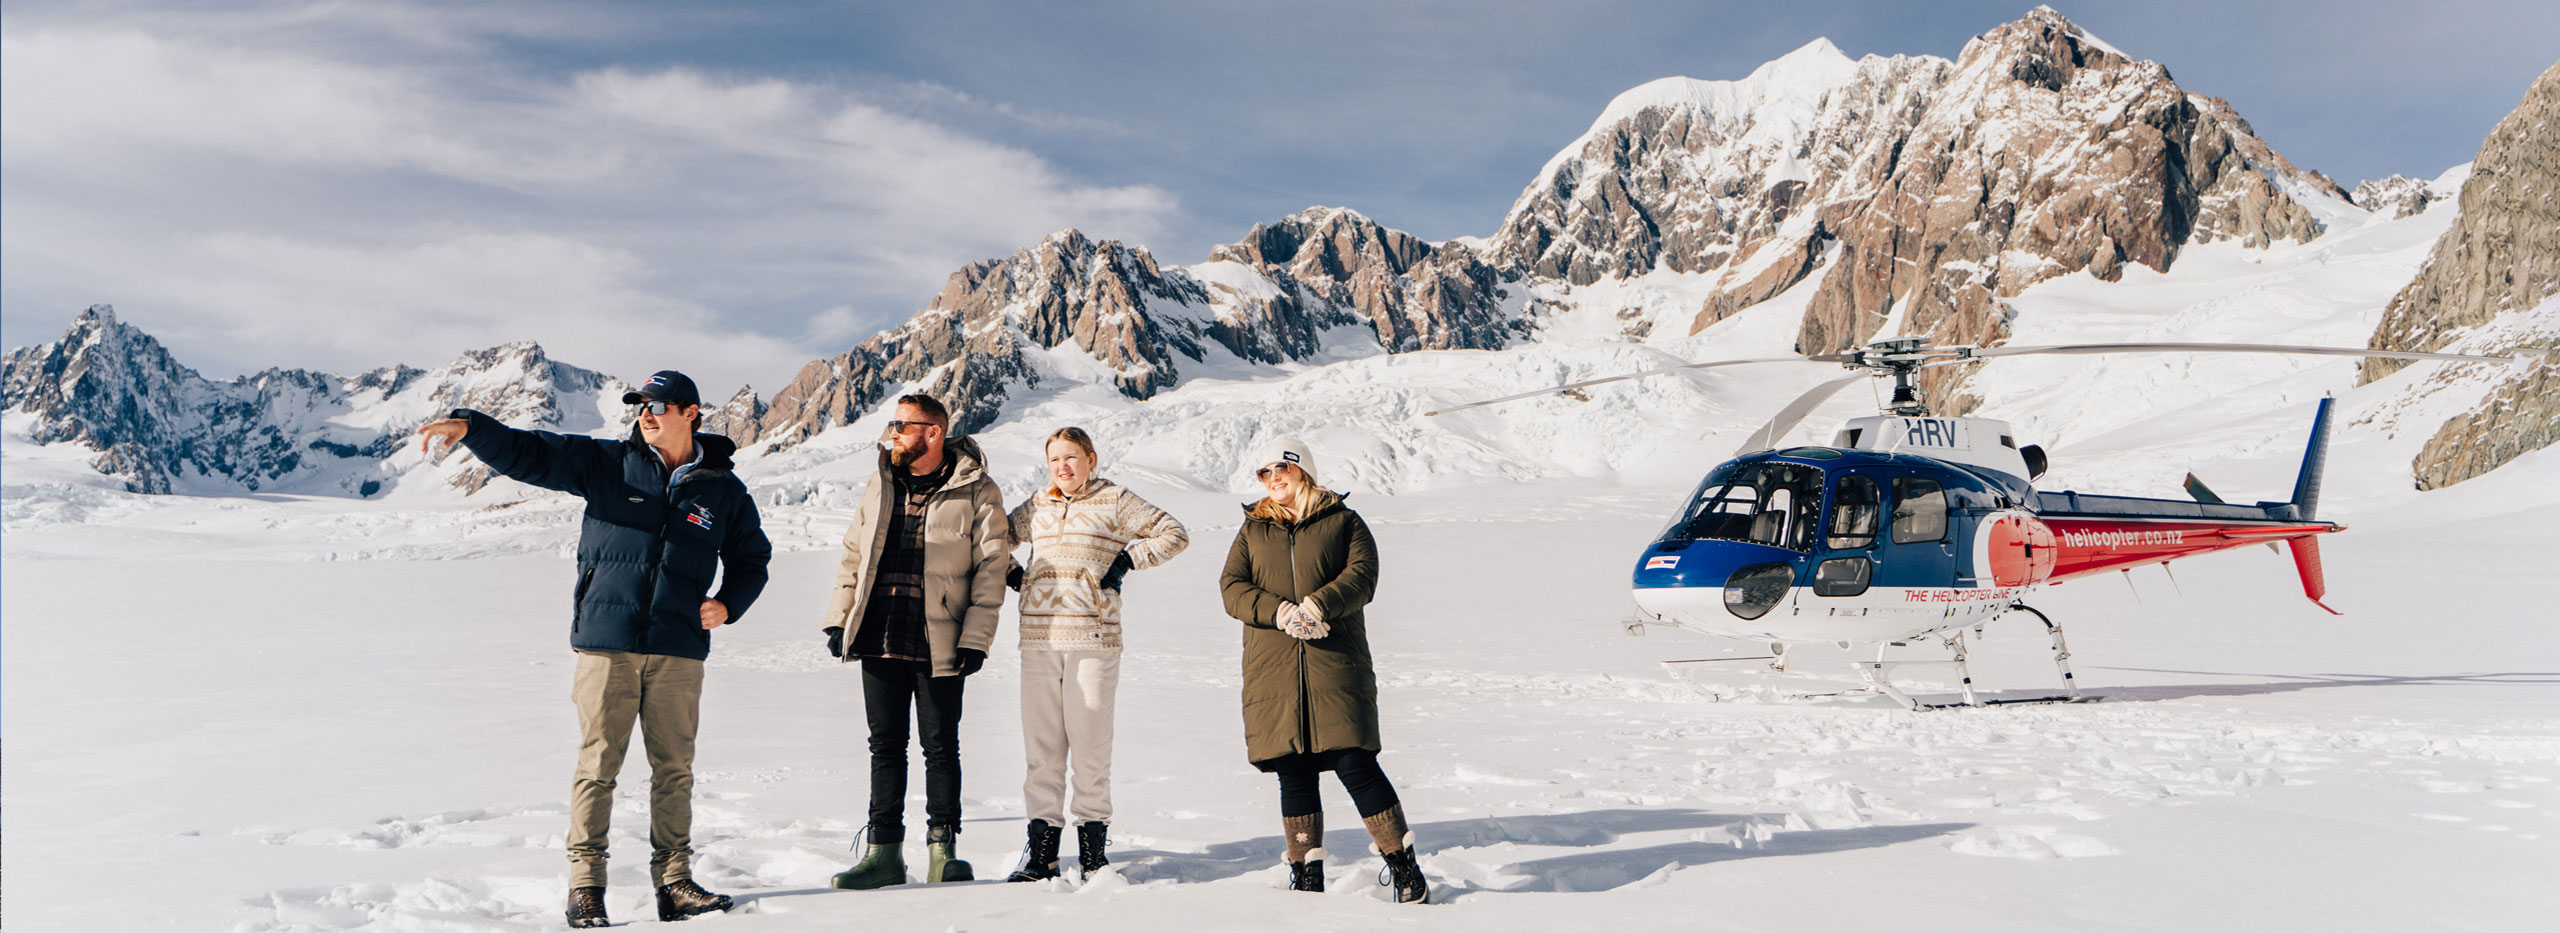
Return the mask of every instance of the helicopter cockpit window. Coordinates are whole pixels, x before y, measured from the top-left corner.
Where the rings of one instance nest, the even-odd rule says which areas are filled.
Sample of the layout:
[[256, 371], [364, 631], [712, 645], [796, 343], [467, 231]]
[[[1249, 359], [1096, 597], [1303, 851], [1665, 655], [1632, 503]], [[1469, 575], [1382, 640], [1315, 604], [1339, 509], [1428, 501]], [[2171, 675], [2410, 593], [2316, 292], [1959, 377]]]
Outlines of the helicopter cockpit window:
[[1948, 507], [1943, 489], [1937, 481], [1918, 477], [1898, 477], [1893, 480], [1894, 504], [1891, 523], [1893, 541], [1898, 544], [1940, 541], [1946, 537]]
[[1876, 539], [1880, 505], [1878, 487], [1872, 478], [1859, 474], [1849, 474], [1840, 478], [1834, 487], [1832, 511], [1825, 546], [1835, 550], [1864, 548], [1873, 545]]
[[1745, 541], [1799, 550], [1810, 550], [1821, 497], [1822, 471], [1805, 465], [1765, 461], [1735, 465], [1710, 476], [1671, 536], [1684, 539], [1712, 539]]

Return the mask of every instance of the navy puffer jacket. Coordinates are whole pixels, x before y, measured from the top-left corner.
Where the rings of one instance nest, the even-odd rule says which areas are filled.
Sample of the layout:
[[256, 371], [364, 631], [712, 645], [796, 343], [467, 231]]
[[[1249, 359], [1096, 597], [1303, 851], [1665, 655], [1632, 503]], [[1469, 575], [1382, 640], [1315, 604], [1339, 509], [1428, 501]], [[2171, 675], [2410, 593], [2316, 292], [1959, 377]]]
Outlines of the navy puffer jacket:
[[[743, 616], [766, 584], [771, 549], [750, 494], [732, 472], [735, 443], [722, 436], [695, 434], [703, 457], [671, 487], [660, 456], [636, 434], [620, 441], [511, 428], [480, 412], [460, 409], [453, 414], [471, 423], [463, 444], [495, 472], [530, 485], [579, 495], [587, 502], [577, 555], [578, 574], [571, 637], [573, 648], [706, 658], [711, 636], [700, 625], [699, 606], [706, 597], [723, 602], [733, 623]], [[721, 588], [710, 594], [716, 576]]]

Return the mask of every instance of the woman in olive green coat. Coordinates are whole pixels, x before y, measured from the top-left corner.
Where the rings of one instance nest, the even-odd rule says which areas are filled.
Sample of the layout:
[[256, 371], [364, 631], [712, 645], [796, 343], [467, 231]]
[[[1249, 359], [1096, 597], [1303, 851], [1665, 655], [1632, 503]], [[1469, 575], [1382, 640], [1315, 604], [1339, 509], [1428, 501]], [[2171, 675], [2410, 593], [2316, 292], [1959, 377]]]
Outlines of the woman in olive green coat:
[[1386, 864], [1399, 902], [1424, 902], [1428, 894], [1398, 797], [1376, 761], [1381, 745], [1374, 670], [1365, 632], [1364, 608], [1373, 595], [1378, 569], [1375, 542], [1362, 518], [1343, 504], [1343, 497], [1316, 484], [1312, 454], [1302, 441], [1281, 437], [1265, 447], [1256, 474], [1269, 496], [1249, 505], [1221, 577], [1225, 607], [1243, 628], [1243, 715], [1249, 761], [1279, 778], [1286, 854], [1294, 890], [1323, 890], [1323, 822], [1316, 776], [1333, 770], [1351, 795]]

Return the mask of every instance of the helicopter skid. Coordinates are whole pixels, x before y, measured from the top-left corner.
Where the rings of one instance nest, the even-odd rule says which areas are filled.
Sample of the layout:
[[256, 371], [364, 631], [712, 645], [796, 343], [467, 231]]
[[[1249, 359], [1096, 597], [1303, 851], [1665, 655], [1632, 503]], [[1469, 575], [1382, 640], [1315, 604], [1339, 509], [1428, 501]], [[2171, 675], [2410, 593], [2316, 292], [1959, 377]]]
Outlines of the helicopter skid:
[[[1793, 688], [1775, 681], [1779, 676], [1802, 683], [1808, 676], [1788, 670], [1787, 640], [1768, 639], [1771, 655], [1662, 661], [1666, 674], [1714, 700], [1753, 699], [1797, 700], [1882, 697], [1911, 710], [2031, 704], [2095, 702], [2099, 697], [2080, 694], [2069, 661], [2070, 654], [2060, 626], [2042, 612], [2019, 602], [2001, 605], [1996, 616], [2019, 611], [2037, 618], [2047, 629], [2064, 693], [2041, 697], [1984, 698], [1977, 693], [1969, 671], [1965, 632], [1960, 628], [1947, 632], [1923, 633], [1938, 640], [1953, 656], [1944, 660], [1887, 659], [1886, 650], [1920, 643], [1922, 638], [1906, 636], [1868, 639], [1878, 647], [1874, 660], [1851, 662], [1863, 683], [1843, 689], [1841, 683], [1813, 678], [1812, 688]], [[1923, 702], [1895, 682], [1896, 672], [1911, 668], [1937, 669], [1956, 685], [1961, 700], [1949, 703]], [[1641, 634], [1648, 626], [1671, 625], [1682, 628], [1698, 628], [1678, 623], [1677, 616], [1666, 617], [1640, 612], [1621, 623], [1630, 634]]]
[[[1876, 660], [1853, 663], [1867, 683], [1867, 691], [1889, 698], [1912, 710], [2030, 704], [2096, 702], [2100, 697], [2080, 693], [2068, 661], [2070, 656], [2061, 627], [2040, 611], [2021, 603], [2011, 605], [2008, 609], [2033, 615], [2046, 626], [2065, 693], [2040, 697], [1984, 699], [1977, 694], [1969, 671], [1964, 632], [1960, 630], [1940, 638], [1954, 657], [1944, 661], [1887, 661], [1883, 655], [1889, 644], [1879, 646]], [[1896, 669], [1913, 666], [1949, 668], [1958, 683], [1962, 700], [1958, 703], [1923, 703], [1896, 686], [1892, 680]]]

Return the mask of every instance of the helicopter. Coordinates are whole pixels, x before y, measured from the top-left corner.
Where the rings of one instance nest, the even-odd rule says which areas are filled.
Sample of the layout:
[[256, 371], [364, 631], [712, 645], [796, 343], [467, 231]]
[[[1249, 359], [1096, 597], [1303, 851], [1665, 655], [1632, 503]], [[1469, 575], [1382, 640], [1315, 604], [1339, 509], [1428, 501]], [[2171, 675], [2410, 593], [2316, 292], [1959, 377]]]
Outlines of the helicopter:
[[[2286, 501], [2225, 502], [2190, 473], [2183, 500], [2039, 490], [2033, 483], [2050, 465], [2039, 445], [2021, 445], [2007, 421], [1933, 415], [1914, 380], [1923, 370], [2012, 356], [2169, 352], [2264, 353], [2517, 363], [2526, 357], [2260, 344], [2204, 343], [2102, 343], [2037, 346], [1935, 346], [1926, 338], [1906, 335], [1834, 353], [1697, 362], [1576, 382], [1426, 412], [1429, 416], [1675, 372], [1751, 364], [1828, 363], [1852, 370], [1795, 398], [1708, 473], [1634, 562], [1631, 591], [1638, 611], [1623, 624], [1631, 635], [1659, 625], [1768, 645], [1769, 656], [1665, 662], [1666, 666], [1746, 662], [1785, 672], [1790, 646], [1873, 644], [1874, 659], [1851, 662], [1865, 686], [1829, 696], [1880, 695], [1912, 710], [1959, 705], [1923, 702], [1893, 682], [1898, 667], [1945, 664], [1959, 685], [1962, 706], [2095, 701], [2077, 687], [2061, 624], [2024, 601], [2043, 586], [2259, 544], [2289, 548], [2305, 596], [2329, 613], [2318, 539], [2347, 527], [2317, 518], [2334, 398], [2320, 400], [2291, 496]], [[2064, 692], [2051, 696], [1985, 699], [1973, 688], [1964, 636], [2014, 612], [2043, 622]], [[1891, 400], [1880, 414], [1847, 420], [1827, 445], [1775, 446], [1811, 412], [1843, 388], [1875, 377], [1893, 380]], [[1951, 656], [1945, 661], [1888, 660], [1888, 649], [1935, 642]]]

